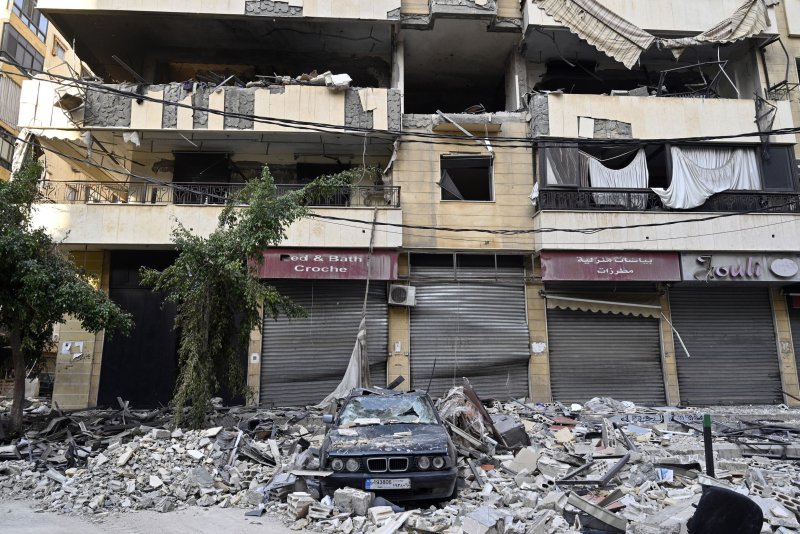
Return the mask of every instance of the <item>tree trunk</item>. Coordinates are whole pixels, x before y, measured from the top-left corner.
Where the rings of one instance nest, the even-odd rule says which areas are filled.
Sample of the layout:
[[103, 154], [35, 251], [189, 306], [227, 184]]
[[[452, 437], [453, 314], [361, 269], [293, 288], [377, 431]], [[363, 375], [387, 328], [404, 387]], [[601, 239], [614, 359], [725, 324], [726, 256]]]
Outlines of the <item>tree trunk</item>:
[[14, 382], [13, 401], [11, 410], [10, 427], [10, 433], [13, 435], [19, 435], [22, 431], [22, 420], [26, 375], [26, 369], [24, 356], [21, 345], [21, 336], [19, 328], [12, 328], [10, 338], [10, 342], [12, 350], [12, 359], [14, 374]]

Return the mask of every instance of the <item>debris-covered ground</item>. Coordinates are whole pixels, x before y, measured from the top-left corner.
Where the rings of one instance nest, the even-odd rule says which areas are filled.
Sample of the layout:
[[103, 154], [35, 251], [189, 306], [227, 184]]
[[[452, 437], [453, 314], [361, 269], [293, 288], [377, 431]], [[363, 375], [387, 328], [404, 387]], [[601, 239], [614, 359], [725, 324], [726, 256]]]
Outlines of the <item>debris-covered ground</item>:
[[[325, 476], [316, 456], [325, 434], [321, 411], [306, 409], [268, 410], [217, 405], [203, 431], [173, 429], [170, 410], [139, 411], [120, 401], [120, 409], [61, 413], [34, 399], [26, 410], [26, 438], [0, 445], [0, 499], [32, 498], [38, 508], [67, 514], [91, 515], [140, 510], [167, 512], [188, 507], [240, 508], [243, 516], [269, 514], [283, 519], [290, 528], [349, 534], [364, 532], [463, 532], [470, 534], [599, 532], [684, 533], [705, 490], [724, 487], [747, 497], [764, 516], [761, 532], [800, 533], [800, 468], [800, 411], [783, 407], [725, 407], [706, 409], [647, 408], [606, 398], [594, 398], [581, 405], [538, 405], [515, 401], [482, 405], [469, 387], [455, 388], [438, 406], [459, 452], [460, 488], [456, 500], [406, 509], [356, 489], [339, 490], [332, 496], [319, 495], [319, 477]], [[709, 476], [703, 449], [703, 413], [713, 413], [714, 476]], [[11, 402], [0, 400], [0, 414]]]

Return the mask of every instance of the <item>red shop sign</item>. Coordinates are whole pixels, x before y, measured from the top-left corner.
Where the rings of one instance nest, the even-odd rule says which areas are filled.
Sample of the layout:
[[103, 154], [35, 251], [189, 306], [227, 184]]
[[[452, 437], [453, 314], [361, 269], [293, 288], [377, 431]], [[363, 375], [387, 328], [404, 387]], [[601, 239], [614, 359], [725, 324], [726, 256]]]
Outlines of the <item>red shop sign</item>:
[[[260, 278], [283, 279], [367, 279], [369, 251], [362, 249], [299, 249], [277, 248], [264, 251], [262, 264], [257, 267]], [[371, 255], [371, 270], [369, 274], [372, 280], [396, 280], [398, 276], [398, 251], [374, 250]]]
[[542, 280], [548, 281], [681, 281], [681, 273], [679, 255], [671, 252], [619, 252], [585, 251], [581, 252], [567, 251], [543, 251], [540, 255], [542, 270]]

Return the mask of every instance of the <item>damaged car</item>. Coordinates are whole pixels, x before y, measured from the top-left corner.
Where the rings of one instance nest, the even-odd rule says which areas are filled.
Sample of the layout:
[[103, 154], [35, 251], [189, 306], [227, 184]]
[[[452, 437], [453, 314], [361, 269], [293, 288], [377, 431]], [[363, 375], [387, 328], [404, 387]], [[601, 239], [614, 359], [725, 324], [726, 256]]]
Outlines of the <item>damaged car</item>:
[[350, 487], [372, 492], [391, 500], [443, 500], [455, 496], [457, 479], [456, 450], [440, 417], [427, 393], [415, 391], [404, 393], [387, 390], [362, 390], [355, 390], [345, 399], [336, 415], [325, 415], [325, 422], [331, 424], [320, 451], [320, 465], [333, 473], [322, 480], [322, 489], [329, 494], [339, 488]]

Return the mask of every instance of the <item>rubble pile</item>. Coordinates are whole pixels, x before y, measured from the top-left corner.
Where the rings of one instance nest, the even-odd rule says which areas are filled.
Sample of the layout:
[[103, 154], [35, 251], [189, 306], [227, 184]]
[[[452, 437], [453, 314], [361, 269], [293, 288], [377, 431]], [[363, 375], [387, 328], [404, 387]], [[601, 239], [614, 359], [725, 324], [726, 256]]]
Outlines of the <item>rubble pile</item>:
[[736, 500], [744, 521], [755, 521], [763, 533], [800, 533], [800, 469], [798, 463], [800, 416], [787, 408], [713, 410], [714, 466], [705, 465], [702, 411], [672, 408], [652, 409], [608, 398], [593, 398], [583, 405], [482, 402], [469, 384], [452, 390], [437, 406], [459, 453], [459, 489], [457, 498], [441, 503], [391, 502], [374, 493], [352, 488], [337, 489], [332, 495], [321, 495], [319, 481], [330, 473], [320, 469], [318, 452], [326, 431], [318, 413], [306, 410], [262, 411], [246, 408], [219, 408], [209, 416], [209, 428], [195, 432], [171, 428], [168, 409], [137, 413], [121, 402], [121, 410], [45, 414], [42, 403], [28, 412], [36, 423], [23, 440], [0, 447], [0, 496], [35, 498], [41, 508], [66, 513], [96, 514], [109, 511], [152, 509], [164, 512], [187, 506], [241, 507], [247, 516], [275, 515], [294, 529], [339, 534], [413, 532], [457, 534], [674, 533], [687, 533], [687, 526], [707, 520], [704, 513]]

